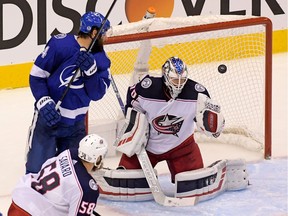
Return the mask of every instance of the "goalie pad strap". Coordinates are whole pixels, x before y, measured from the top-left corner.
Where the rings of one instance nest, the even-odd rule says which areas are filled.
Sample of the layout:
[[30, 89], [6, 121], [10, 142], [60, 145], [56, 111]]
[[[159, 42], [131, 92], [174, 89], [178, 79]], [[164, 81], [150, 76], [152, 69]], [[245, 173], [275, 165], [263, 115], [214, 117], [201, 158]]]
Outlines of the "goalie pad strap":
[[92, 174], [97, 183], [99, 187], [100, 195], [101, 197], [109, 200], [124, 201], [141, 201], [152, 200], [153, 198], [152, 194], [142, 169], [128, 170], [121, 169], [117, 170], [102, 169], [97, 171]]

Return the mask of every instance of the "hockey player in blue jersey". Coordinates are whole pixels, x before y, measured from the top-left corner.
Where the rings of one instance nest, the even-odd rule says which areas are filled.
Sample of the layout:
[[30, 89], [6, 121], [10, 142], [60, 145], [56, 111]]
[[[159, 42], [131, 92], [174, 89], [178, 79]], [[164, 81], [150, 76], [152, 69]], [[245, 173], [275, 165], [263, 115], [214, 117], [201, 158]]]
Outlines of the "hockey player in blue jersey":
[[[95, 12], [87, 12], [82, 16], [78, 35], [66, 34], [53, 35], [46, 45], [44, 50], [37, 58], [31, 70], [29, 80], [32, 93], [35, 99], [35, 110], [32, 123], [29, 129], [28, 144], [29, 148], [27, 154], [26, 173], [35, 173], [39, 171], [43, 163], [49, 158], [53, 157], [68, 148], [75, 147], [77, 148], [80, 140], [86, 135], [85, 126], [85, 117], [91, 100], [96, 101], [101, 99], [105, 94], [110, 84], [110, 60], [107, 56], [103, 48], [106, 32], [110, 27], [110, 22], [107, 20], [90, 52], [86, 52], [100, 28], [104, 18], [102, 14]], [[57, 110], [55, 106], [65, 91], [70, 80], [73, 75], [79, 69], [81, 70], [71, 84], [67, 93]]]

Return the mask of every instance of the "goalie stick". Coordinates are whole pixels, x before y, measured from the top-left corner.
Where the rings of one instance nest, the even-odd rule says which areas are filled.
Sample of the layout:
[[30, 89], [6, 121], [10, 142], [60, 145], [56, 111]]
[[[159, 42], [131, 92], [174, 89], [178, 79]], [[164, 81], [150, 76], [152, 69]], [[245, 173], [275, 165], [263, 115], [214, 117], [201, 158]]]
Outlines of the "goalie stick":
[[[139, 75], [138, 73], [148, 72], [147, 70], [149, 69], [147, 63], [148, 62], [151, 51], [151, 40], [140, 41], [140, 47], [138, 53], [137, 58], [134, 65], [134, 71], [130, 80], [129, 85], [130, 86], [131, 86], [139, 82], [141, 74]], [[111, 83], [115, 94], [121, 109], [124, 116], [125, 118], [125, 106], [121, 97], [115, 81], [112, 75], [111, 76]], [[156, 11], [154, 7], [149, 7], [147, 10], [145, 15], [142, 20], [153, 18], [155, 17], [156, 13]], [[117, 146], [118, 143], [120, 138], [124, 133], [127, 125], [124, 124], [115, 141], [113, 145]]]
[[[140, 47], [138, 52], [136, 61], [134, 65], [134, 71], [132, 76], [130, 80], [130, 85], [132, 85], [138, 83], [147, 73], [148, 75], [149, 67], [148, 63], [152, 48], [151, 39], [147, 39], [140, 42]], [[146, 12], [145, 17], [144, 15], [143, 20], [148, 19], [154, 18], [156, 15], [156, 11], [154, 7], [149, 7]], [[147, 28], [146, 26], [146, 31], [148, 31], [149, 25]]]
[[162, 190], [159, 182], [155, 174], [152, 166], [144, 146], [139, 153], [137, 155], [139, 161], [147, 181], [152, 193], [154, 200], [159, 204], [165, 206], [192, 206], [196, 204], [199, 198], [195, 197], [187, 197], [183, 198], [171, 197], [165, 195]]
[[[172, 197], [166, 196], [162, 190], [161, 186], [155, 174], [149, 158], [145, 149], [143, 146], [139, 153], [136, 154], [140, 163], [142, 169], [144, 173], [146, 179], [151, 190], [154, 200], [159, 204], [165, 206], [192, 206], [196, 204], [199, 198], [195, 197], [188, 197], [182, 198]], [[116, 88], [113, 87], [114, 91], [116, 94], [119, 103], [124, 114], [125, 116], [124, 109], [122, 109], [122, 107], [123, 102], [119, 93], [117, 87], [113, 79], [112, 80], [112, 85], [115, 86]], [[125, 131], [125, 129], [129, 125], [125, 123], [121, 130], [120, 134], [118, 136], [115, 141], [114, 145], [116, 145]], [[148, 9], [144, 18], [152, 18], [149, 10]], [[155, 15], [155, 9], [152, 7], [154, 9], [154, 13], [153, 18]]]
[[[100, 28], [95, 37], [91, 43], [88, 48], [88, 52], [91, 52], [91, 50], [93, 47], [96, 41], [99, 37], [102, 30], [103, 29], [106, 22], [117, 0], [114, 0], [109, 9], [106, 15], [103, 20]], [[56, 106], [56, 110], [58, 110], [69, 90], [71, 85], [75, 79], [80, 70], [79, 67], [75, 72], [72, 77], [67, 85], [67, 86], [61, 97], [57, 103]]]
[[[151, 51], [151, 50], [152, 49], [147, 47], [151, 47], [151, 40], [140, 41], [140, 47], [138, 53], [137, 58], [134, 65], [134, 71], [130, 80], [129, 86], [131, 86], [139, 82], [140, 81], [140, 77], [141, 76], [136, 73], [143, 72], [147, 72], [148, 68], [147, 62], [148, 62]], [[125, 106], [119, 92], [118, 88], [114, 79], [112, 75], [111, 76], [111, 83], [115, 94], [121, 109], [124, 116], [125, 118]], [[153, 18], [156, 16], [156, 9], [152, 6], [147, 9], [145, 14], [142, 20]], [[127, 126], [127, 125], [125, 122], [117, 137], [113, 145], [116, 146], [120, 140], [121, 137], [124, 133]]]

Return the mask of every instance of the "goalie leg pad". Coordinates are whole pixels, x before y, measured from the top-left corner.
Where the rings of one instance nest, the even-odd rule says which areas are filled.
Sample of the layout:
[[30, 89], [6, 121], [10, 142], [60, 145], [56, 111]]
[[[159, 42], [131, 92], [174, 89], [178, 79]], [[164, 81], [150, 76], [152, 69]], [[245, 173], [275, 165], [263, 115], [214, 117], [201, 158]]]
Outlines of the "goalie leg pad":
[[190, 171], [179, 173], [176, 176], [176, 189], [175, 196], [184, 198], [185, 197], [198, 197], [198, 200], [201, 201], [207, 200], [213, 198], [218, 195], [225, 191], [226, 175], [226, 160], [220, 160], [215, 162], [206, 168]]
[[227, 176], [226, 189], [229, 190], [241, 190], [247, 188], [249, 183], [248, 178], [248, 174], [246, 168], [246, 162], [242, 159], [238, 159], [234, 160], [228, 160], [227, 163]]
[[234, 160], [220, 160], [215, 162], [206, 168], [190, 171], [179, 173], [176, 176], [176, 197], [198, 197], [198, 200], [201, 201], [207, 200], [213, 198], [218, 195], [227, 190], [239, 190], [247, 188], [248, 184], [248, 175], [246, 169], [246, 162], [242, 159], [238, 159]]
[[[97, 171], [92, 174], [98, 185], [100, 193], [100, 197], [110, 200], [121, 201], [143, 201], [152, 200], [153, 198], [152, 194], [144, 174], [142, 169], [132, 170], [126, 170], [122, 169], [116, 170], [102, 169]], [[157, 176], [156, 170], [154, 170], [156, 174]]]

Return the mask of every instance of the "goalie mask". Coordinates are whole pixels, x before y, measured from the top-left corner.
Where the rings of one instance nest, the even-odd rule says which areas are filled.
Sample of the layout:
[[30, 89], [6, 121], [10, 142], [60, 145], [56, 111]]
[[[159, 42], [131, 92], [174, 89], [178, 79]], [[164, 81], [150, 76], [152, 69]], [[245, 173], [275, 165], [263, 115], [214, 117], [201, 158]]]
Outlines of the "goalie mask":
[[95, 134], [91, 134], [86, 136], [80, 141], [78, 151], [78, 157], [87, 162], [92, 163], [96, 166], [98, 166], [99, 160], [101, 160], [106, 156], [108, 149], [108, 145], [106, 141], [101, 137]]
[[[80, 31], [87, 34], [91, 31], [93, 27], [96, 27], [98, 29], [100, 29], [103, 21], [105, 17], [101, 14], [96, 12], [94, 12], [91, 11], [86, 13], [81, 17], [80, 22]], [[108, 19], [107, 19], [100, 33], [100, 35], [102, 35], [106, 33], [106, 32], [110, 27], [110, 23]]]
[[171, 57], [166, 61], [162, 67], [162, 70], [164, 82], [167, 87], [168, 87], [171, 97], [174, 99], [180, 94], [182, 90], [188, 79], [188, 73], [186, 64], [179, 58], [177, 57]]

